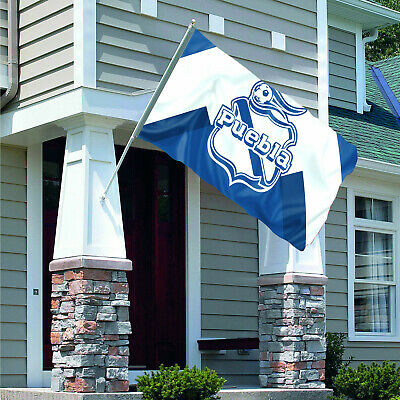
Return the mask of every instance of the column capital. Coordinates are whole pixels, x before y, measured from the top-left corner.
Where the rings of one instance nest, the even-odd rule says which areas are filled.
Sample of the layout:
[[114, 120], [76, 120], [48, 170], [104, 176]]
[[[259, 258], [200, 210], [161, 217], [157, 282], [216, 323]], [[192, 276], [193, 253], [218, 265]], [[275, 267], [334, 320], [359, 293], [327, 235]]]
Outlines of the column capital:
[[314, 285], [318, 285], [322, 286], [327, 284], [328, 278], [324, 275], [315, 274], [293, 273], [278, 273], [274, 274], [270, 274], [260, 275], [258, 279], [258, 286], [268, 286], [286, 284], [299, 284]]
[[49, 269], [53, 272], [74, 269], [86, 268], [91, 269], [104, 269], [126, 271], [132, 270], [132, 261], [128, 259], [116, 258], [99, 257], [83, 256], [79, 256], [73, 257], [59, 259], [51, 261]]
[[85, 113], [79, 113], [68, 118], [57, 121], [56, 125], [68, 132], [69, 131], [81, 128], [87, 126], [96, 127], [109, 130], [113, 130], [122, 124], [122, 120], [107, 117], [100, 115], [91, 114]]

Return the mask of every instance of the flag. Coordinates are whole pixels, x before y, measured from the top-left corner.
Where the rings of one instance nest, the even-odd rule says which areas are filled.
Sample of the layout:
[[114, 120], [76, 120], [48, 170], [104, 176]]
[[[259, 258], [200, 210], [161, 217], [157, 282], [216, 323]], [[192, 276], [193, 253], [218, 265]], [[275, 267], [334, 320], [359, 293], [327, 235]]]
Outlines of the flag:
[[205, 181], [217, 188], [220, 192], [241, 206], [246, 212], [262, 221], [277, 235], [290, 243], [301, 251], [314, 240], [324, 223], [342, 181], [355, 167], [357, 159], [356, 148], [290, 98], [260, 79], [217, 47], [196, 29], [155, 105], [139, 137], [152, 143], [189, 167]]

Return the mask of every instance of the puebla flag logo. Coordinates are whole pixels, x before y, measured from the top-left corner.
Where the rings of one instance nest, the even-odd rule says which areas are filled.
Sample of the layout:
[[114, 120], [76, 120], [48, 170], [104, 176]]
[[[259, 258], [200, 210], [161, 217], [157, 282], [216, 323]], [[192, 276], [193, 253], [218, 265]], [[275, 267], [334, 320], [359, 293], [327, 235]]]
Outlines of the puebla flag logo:
[[171, 75], [140, 134], [140, 138], [152, 143], [189, 167], [205, 181], [214, 186], [224, 195], [239, 204], [244, 210], [264, 223], [277, 235], [301, 250], [313, 241], [323, 225], [342, 181], [355, 167], [357, 159], [356, 149], [294, 100], [266, 83], [221, 50], [196, 30]]
[[[297, 116], [306, 113], [306, 108], [293, 106], [287, 103], [281, 94], [263, 81], [258, 81], [252, 88], [248, 97], [238, 97], [232, 100], [230, 107], [222, 105], [213, 123], [214, 128], [208, 140], [208, 150], [210, 157], [226, 171], [229, 177], [229, 184], [242, 183], [256, 191], [261, 192], [267, 191], [273, 187], [281, 175], [289, 171], [292, 164], [293, 154], [290, 149], [297, 141], [297, 132], [296, 125], [288, 119], [292, 116]], [[228, 141], [232, 142], [230, 146], [225, 145]]]

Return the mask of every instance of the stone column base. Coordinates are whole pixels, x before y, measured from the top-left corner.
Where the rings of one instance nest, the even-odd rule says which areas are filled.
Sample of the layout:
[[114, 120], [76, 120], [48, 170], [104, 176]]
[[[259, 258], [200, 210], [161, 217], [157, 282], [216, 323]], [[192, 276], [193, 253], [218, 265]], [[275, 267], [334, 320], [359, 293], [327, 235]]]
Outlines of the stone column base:
[[324, 287], [328, 279], [324, 276], [290, 274], [259, 276], [259, 326], [260, 348], [260, 383], [262, 387], [281, 388], [324, 388], [325, 370], [325, 342], [326, 310], [324, 294]]
[[131, 332], [129, 317], [128, 285], [125, 271], [94, 268], [95, 266], [67, 269], [68, 265], [78, 267], [80, 263], [62, 262], [58, 261], [51, 263], [50, 269], [55, 271], [52, 276], [52, 290], [51, 309], [52, 315], [51, 338], [54, 367], [52, 371], [51, 386], [52, 390], [58, 392], [123, 392], [129, 390], [128, 372], [129, 346], [128, 336]]

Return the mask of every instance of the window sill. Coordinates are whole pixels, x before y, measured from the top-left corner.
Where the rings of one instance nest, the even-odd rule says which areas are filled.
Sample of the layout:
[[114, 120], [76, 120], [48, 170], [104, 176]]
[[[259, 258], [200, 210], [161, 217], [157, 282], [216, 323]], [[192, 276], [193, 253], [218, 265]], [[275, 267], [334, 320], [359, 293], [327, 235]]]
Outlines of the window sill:
[[348, 341], [351, 342], [400, 342], [400, 337], [398, 336], [389, 336], [359, 335], [348, 336]]

